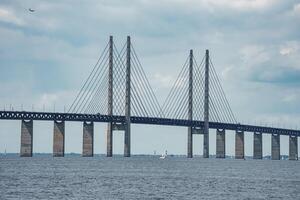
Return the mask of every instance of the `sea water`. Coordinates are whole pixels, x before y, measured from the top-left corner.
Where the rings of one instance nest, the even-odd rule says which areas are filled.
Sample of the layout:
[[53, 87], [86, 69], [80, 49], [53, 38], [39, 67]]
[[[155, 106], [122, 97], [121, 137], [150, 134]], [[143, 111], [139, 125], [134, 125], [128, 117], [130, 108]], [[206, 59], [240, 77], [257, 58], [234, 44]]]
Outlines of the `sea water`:
[[300, 161], [249, 160], [189, 158], [179, 157], [169, 157], [162, 159], [152, 156], [135, 156], [128, 158], [118, 157], [108, 158], [100, 156], [90, 158], [75, 156], [60, 158], [54, 158], [50, 156], [39, 156], [28, 158], [21, 158], [16, 156], [0, 157], [0, 199], [107, 199], [294, 199], [300, 199]]

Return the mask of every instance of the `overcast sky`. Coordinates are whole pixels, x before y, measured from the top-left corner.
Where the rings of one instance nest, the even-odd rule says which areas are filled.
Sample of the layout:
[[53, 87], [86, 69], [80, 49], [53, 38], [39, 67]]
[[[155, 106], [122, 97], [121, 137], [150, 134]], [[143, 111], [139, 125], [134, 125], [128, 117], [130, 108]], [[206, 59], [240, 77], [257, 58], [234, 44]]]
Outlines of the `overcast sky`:
[[[43, 1], [1, 0], [0, 5], [0, 109], [9, 109], [11, 104], [14, 110], [20, 110], [22, 105], [25, 110], [42, 110], [44, 106], [47, 111], [62, 111], [69, 106], [90, 72], [99, 55], [107, 43], [109, 35], [113, 35], [117, 46], [121, 47], [126, 40], [126, 36], [130, 35], [148, 78], [160, 102], [163, 101], [187, 56], [190, 49], [194, 49], [195, 58], [200, 62], [206, 48], [210, 50], [212, 60], [217, 71], [230, 104], [238, 121], [244, 123], [295, 128], [300, 127], [300, 0], [197, 0], [123, 1], [101, 1], [97, 0], [83, 1]], [[161, 152], [168, 148], [170, 153], [186, 154], [187, 128], [170, 127], [144, 126], [132, 125], [132, 153], [151, 153], [155, 150]], [[0, 151], [19, 152], [20, 144], [20, 121], [0, 121]], [[53, 122], [34, 122], [34, 152], [52, 152]], [[82, 152], [82, 123], [66, 123], [66, 152]], [[105, 124], [96, 124], [95, 133], [95, 153], [105, 153]], [[114, 149], [116, 153], [123, 153], [123, 132], [115, 133]], [[226, 154], [234, 155], [234, 134], [229, 132], [226, 143]], [[252, 155], [252, 134], [246, 133], [246, 155]], [[195, 136], [195, 153], [202, 154], [202, 136]], [[264, 139], [264, 154], [270, 154], [270, 137], [266, 135]], [[288, 154], [288, 137], [282, 137], [282, 152]], [[211, 130], [211, 153], [215, 154], [215, 130]], [[29, 8], [35, 9], [35, 12], [28, 12]]]

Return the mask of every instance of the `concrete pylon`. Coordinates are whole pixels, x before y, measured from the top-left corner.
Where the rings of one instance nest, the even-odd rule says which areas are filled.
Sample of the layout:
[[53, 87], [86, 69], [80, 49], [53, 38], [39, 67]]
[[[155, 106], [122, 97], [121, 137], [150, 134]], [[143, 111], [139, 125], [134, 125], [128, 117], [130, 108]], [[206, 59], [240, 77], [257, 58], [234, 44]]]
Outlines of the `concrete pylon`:
[[262, 133], [258, 132], [254, 132], [253, 137], [254, 138], [253, 145], [253, 159], [262, 159]]
[[[111, 116], [113, 115], [113, 63], [113, 36], [110, 36], [109, 45], [109, 61], [108, 80], [108, 115]], [[107, 157], [112, 157], [113, 153], [113, 135], [112, 122], [108, 122], [106, 135], [107, 137], [106, 143], [107, 145]]]
[[244, 156], [244, 131], [236, 131], [235, 138], [235, 158], [238, 159], [242, 159], [246, 158]]
[[280, 135], [278, 134], [272, 134], [271, 149], [271, 156], [272, 160], [280, 160]]
[[126, 61], [126, 89], [125, 94], [126, 92], [125, 101], [125, 122], [124, 127], [125, 125], [124, 144], [124, 157], [130, 157], [131, 155], [131, 45], [130, 36], [127, 36], [127, 42]]
[[[188, 100], [188, 120], [192, 121], [193, 119], [193, 50], [190, 50], [189, 63], [189, 77]], [[188, 128], [188, 133], [187, 152], [187, 156], [188, 158], [192, 158], [193, 156], [193, 128], [194, 127], [190, 126]]]
[[83, 122], [83, 147], [82, 156], [85, 157], [92, 157], [94, 152], [94, 133], [94, 129], [93, 122], [87, 123], [89, 122]]
[[203, 145], [203, 157], [205, 158], [209, 158], [209, 50], [206, 50], [205, 59], [205, 77], [204, 96], [204, 128]]
[[53, 146], [53, 156], [56, 157], [62, 157], [64, 156], [65, 146], [65, 122], [63, 121], [54, 121], [54, 129]]
[[32, 157], [33, 147], [33, 120], [28, 121], [22, 120], [21, 125], [21, 141], [20, 156], [23, 157]]
[[289, 160], [298, 160], [298, 140], [297, 136], [294, 136], [290, 135], [289, 138]]
[[216, 158], [225, 158], [226, 154], [225, 153], [225, 129], [219, 130], [218, 128], [216, 131]]

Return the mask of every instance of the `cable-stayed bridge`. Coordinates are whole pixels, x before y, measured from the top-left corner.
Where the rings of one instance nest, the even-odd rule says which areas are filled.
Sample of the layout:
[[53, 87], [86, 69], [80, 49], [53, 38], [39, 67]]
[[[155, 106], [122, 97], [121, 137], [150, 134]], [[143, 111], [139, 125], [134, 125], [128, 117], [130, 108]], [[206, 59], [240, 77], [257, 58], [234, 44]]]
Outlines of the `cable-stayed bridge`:
[[203, 157], [209, 158], [209, 133], [211, 129], [216, 129], [217, 134], [216, 141], [216, 158], [225, 158], [225, 130], [231, 130], [236, 131], [235, 140], [235, 156], [239, 159], [244, 159], [244, 132], [250, 132], [254, 133], [253, 150], [253, 158], [262, 159], [262, 134], [272, 134], [272, 159], [280, 159], [280, 135], [289, 135], [289, 159], [294, 160], [298, 159], [298, 139], [300, 131], [296, 130], [241, 124], [237, 122], [223, 89], [207, 49], [202, 59], [198, 63], [191, 49], [175, 82], [163, 104], [159, 103], [149, 82], [129, 36], [122, 48], [118, 50], [111, 36], [97, 62], [67, 112], [63, 113], [49, 112], [0, 111], [0, 119], [22, 120], [21, 131], [21, 143], [20, 156], [32, 156], [33, 138], [33, 120], [43, 120], [54, 121], [53, 156], [64, 156], [65, 130], [65, 121], [78, 121], [83, 122], [83, 156], [93, 156], [94, 142], [94, 122], [107, 122], [107, 156], [111, 157], [113, 153], [113, 130], [124, 130], [124, 156], [128, 158], [131, 154], [131, 124], [145, 124], [162, 125], [183, 126], [187, 127], [187, 157], [193, 157], [192, 147], [194, 134], [203, 134]]

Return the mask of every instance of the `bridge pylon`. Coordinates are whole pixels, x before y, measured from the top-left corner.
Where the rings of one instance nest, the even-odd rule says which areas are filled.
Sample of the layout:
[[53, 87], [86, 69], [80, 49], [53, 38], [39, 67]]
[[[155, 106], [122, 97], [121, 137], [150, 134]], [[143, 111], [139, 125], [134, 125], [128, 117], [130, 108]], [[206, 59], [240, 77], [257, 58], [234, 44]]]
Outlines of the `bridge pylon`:
[[205, 158], [209, 158], [209, 50], [206, 50], [205, 59], [205, 77], [204, 100], [204, 129], [203, 146], [203, 157]]
[[125, 123], [124, 146], [124, 156], [126, 157], [130, 157], [131, 153], [130, 141], [131, 141], [131, 96], [131, 45], [130, 36], [127, 36], [127, 41], [126, 60], [126, 89], [125, 94], [126, 92], [125, 99]]
[[[113, 63], [113, 36], [110, 36], [109, 43], [109, 61], [108, 80], [108, 115], [111, 116], [113, 115]], [[108, 122], [107, 129], [107, 157], [112, 157], [113, 153], [113, 131], [112, 127], [113, 125], [112, 123], [114, 122]]]
[[[113, 153], [113, 130], [120, 130], [124, 131], [124, 157], [131, 157], [131, 149], [130, 145], [131, 141], [131, 88], [131, 43], [130, 36], [127, 36], [126, 48], [125, 81], [125, 121], [122, 123], [108, 122], [107, 129], [107, 157], [112, 157]], [[109, 65], [108, 74], [108, 116], [112, 117], [114, 115], [113, 110], [113, 106], [114, 100], [113, 96], [114, 92], [113, 90], [114, 86], [113, 80], [114, 68], [114, 47], [113, 38], [114, 37], [110, 36], [109, 45], [109, 62], [108, 67]]]
[[[188, 97], [188, 120], [193, 120], [193, 50], [190, 50], [189, 61], [189, 74]], [[188, 129], [188, 143], [187, 156], [188, 158], [192, 158], [193, 156], [193, 126], [189, 126]]]

